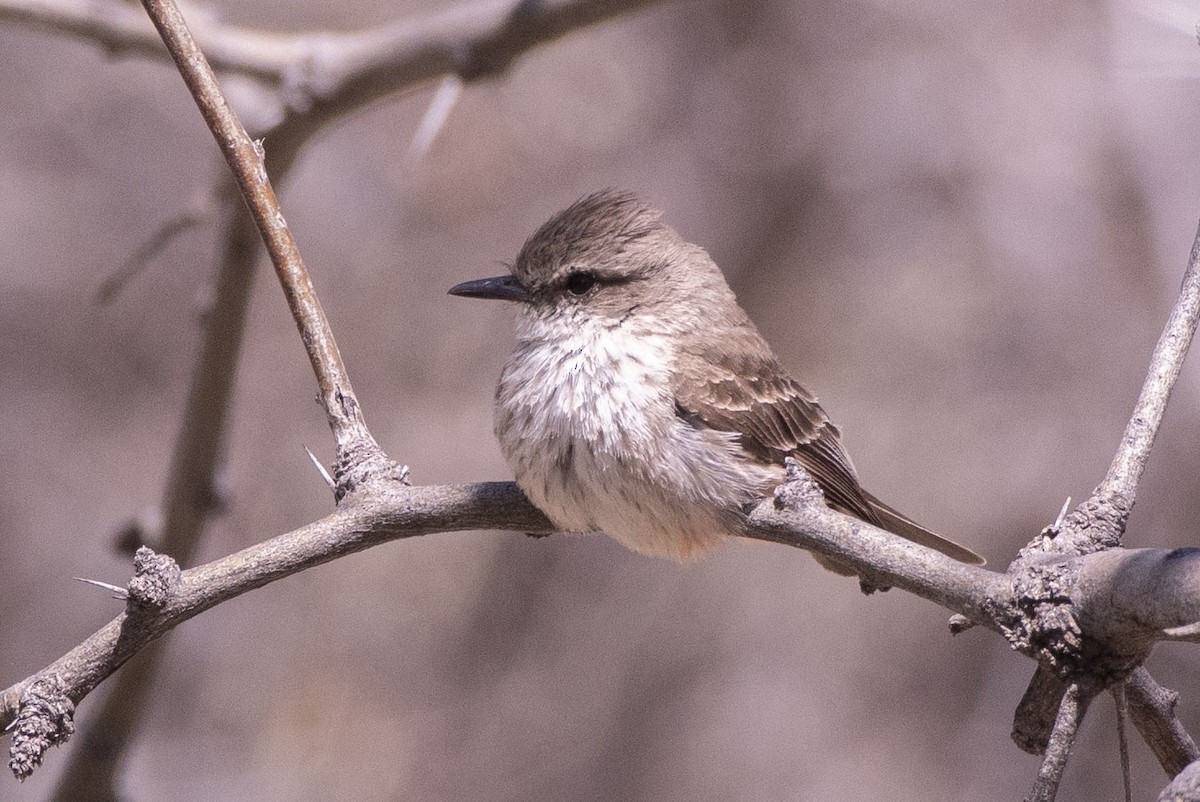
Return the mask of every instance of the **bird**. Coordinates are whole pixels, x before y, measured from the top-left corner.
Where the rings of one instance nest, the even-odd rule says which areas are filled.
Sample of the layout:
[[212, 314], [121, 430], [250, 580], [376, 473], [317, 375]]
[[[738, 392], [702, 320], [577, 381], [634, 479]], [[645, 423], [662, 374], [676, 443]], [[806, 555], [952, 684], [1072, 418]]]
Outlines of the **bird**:
[[[500, 374], [494, 401], [494, 432], [522, 493], [561, 531], [601, 531], [637, 553], [684, 562], [696, 560], [745, 526], [747, 506], [769, 495], [785, 478], [785, 459], [794, 458], [818, 484], [828, 506], [968, 564], [983, 564], [978, 554], [923, 527], [863, 489], [838, 430], [813, 395], [787, 373], [738, 301], [718, 266], [704, 249], [688, 242], [662, 220], [662, 213], [631, 192], [609, 188], [583, 197], [542, 224], [523, 245], [507, 274], [460, 283], [448, 290], [454, 296], [511, 301], [518, 306], [515, 346]], [[826, 567], [843, 574], [854, 573], [844, 563], [817, 557]]]

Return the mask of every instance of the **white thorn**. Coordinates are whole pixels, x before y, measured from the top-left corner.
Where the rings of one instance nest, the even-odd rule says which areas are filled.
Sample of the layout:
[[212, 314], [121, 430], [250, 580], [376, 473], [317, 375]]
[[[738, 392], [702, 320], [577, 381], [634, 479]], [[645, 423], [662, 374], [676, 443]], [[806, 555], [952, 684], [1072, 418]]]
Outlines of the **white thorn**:
[[442, 79], [410, 143], [407, 153], [407, 161], [416, 163], [427, 154], [438, 134], [442, 129], [451, 111], [461, 96], [464, 83], [457, 74], [449, 74]]
[[1067, 497], [1061, 510], [1056, 519], [1054, 526], [1054, 530], [1061, 530], [1066, 516], [1072, 500], [1071, 497]]
[[334, 480], [330, 475], [325, 467], [307, 446], [304, 447], [310, 459], [326, 483], [330, 490], [336, 490], [336, 484]]
[[113, 598], [123, 600], [128, 599], [128, 592], [126, 588], [101, 581], [77, 577], [73, 577], [74, 580], [106, 589], [114, 593]]

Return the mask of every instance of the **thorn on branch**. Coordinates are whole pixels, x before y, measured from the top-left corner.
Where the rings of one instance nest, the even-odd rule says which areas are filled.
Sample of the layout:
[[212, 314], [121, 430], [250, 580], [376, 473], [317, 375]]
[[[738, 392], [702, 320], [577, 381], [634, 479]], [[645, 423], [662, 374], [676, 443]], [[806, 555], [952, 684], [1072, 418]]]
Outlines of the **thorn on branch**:
[[129, 596], [127, 588], [100, 581], [77, 577], [73, 577], [74, 581], [78, 581], [111, 591], [113, 595], [112, 598], [123, 601], [127, 600]]
[[1068, 496], [1058, 515], [1053, 523], [1043, 528], [1040, 533], [1041, 541], [1040, 546], [1042, 551], [1052, 551], [1050, 542], [1059, 535], [1062, 530], [1072, 499]]
[[1119, 494], [1098, 492], [1063, 517], [1062, 513], [1054, 525], [1045, 529], [1020, 551], [1019, 558], [1027, 558], [1039, 555], [1052, 555], [1075, 556], [1088, 554], [1119, 546], [1132, 508], [1132, 501]]
[[1192, 623], [1175, 627], [1171, 627], [1163, 630], [1164, 635], [1176, 640], [1182, 640], [1195, 641], [1200, 638], [1200, 622], [1192, 622]]
[[330, 491], [336, 493], [337, 487], [333, 478], [325, 467], [308, 447], [304, 446], [305, 450], [311, 461], [325, 482]]
[[1072, 497], [1068, 496], [1065, 501], [1053, 525], [1055, 532], [1056, 533], [1061, 530], [1072, 501]]
[[16, 778], [23, 782], [41, 765], [46, 751], [51, 747], [66, 743], [74, 732], [74, 704], [64, 693], [63, 679], [57, 675], [41, 678], [31, 683], [22, 693], [17, 715], [9, 729], [13, 732], [10, 753], [9, 767]]
[[167, 604], [179, 580], [181, 571], [175, 560], [168, 555], [161, 555], [144, 546], [138, 549], [134, 559], [135, 575], [128, 585], [128, 598], [131, 614], [136, 610], [159, 610]]

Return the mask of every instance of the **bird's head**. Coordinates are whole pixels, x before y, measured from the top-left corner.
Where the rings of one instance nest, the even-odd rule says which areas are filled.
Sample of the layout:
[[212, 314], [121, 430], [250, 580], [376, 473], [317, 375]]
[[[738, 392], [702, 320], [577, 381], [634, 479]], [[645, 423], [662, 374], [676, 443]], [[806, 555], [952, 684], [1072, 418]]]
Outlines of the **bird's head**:
[[718, 268], [704, 250], [685, 241], [660, 219], [662, 214], [629, 192], [606, 190], [585, 197], [549, 219], [526, 241], [507, 275], [461, 283], [448, 291], [453, 295], [519, 301], [527, 316], [575, 321], [589, 318], [620, 325], [633, 320], [658, 328], [676, 329], [693, 323], [697, 313], [718, 315], [737, 305]]

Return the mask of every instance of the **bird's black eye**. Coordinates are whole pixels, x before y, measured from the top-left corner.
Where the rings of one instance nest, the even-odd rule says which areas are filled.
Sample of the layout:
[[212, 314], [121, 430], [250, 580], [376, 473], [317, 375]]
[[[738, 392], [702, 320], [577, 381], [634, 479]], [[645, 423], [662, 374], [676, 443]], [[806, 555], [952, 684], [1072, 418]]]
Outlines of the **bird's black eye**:
[[570, 274], [567, 279], [566, 286], [569, 293], [576, 295], [582, 295], [589, 291], [597, 282], [595, 275], [589, 272], [583, 271], [578, 271]]

